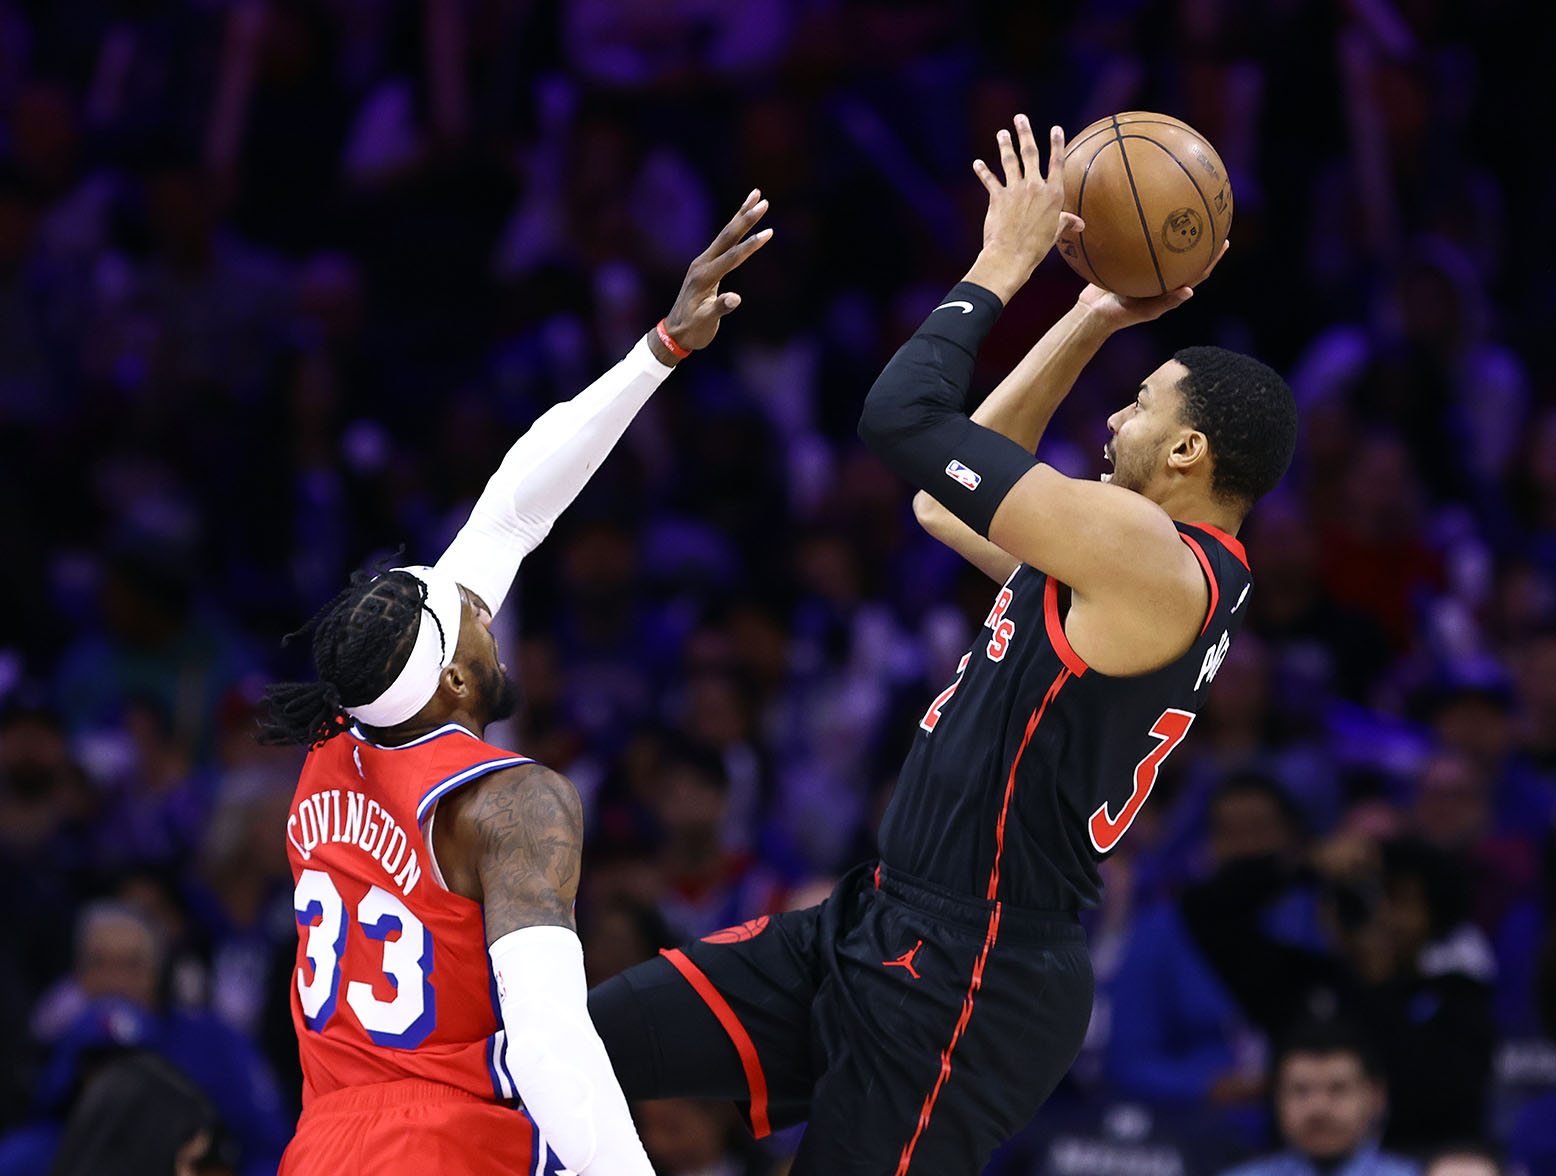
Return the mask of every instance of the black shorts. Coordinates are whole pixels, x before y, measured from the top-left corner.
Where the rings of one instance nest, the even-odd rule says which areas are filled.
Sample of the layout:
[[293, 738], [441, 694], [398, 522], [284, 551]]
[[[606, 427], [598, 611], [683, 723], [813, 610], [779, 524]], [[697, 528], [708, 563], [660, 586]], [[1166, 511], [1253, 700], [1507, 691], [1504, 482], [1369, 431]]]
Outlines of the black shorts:
[[750, 922], [668, 952], [607, 981], [591, 992], [589, 1009], [629, 1101], [681, 1097], [735, 1100], [756, 1134], [809, 1120], [791, 1176], [893, 1176], [981, 1172], [994, 1149], [1025, 1126], [1066, 1072], [1083, 1042], [1092, 1006], [1093, 976], [1082, 929], [1074, 916], [1020, 911], [956, 895], [868, 865], [849, 872], [824, 904]]

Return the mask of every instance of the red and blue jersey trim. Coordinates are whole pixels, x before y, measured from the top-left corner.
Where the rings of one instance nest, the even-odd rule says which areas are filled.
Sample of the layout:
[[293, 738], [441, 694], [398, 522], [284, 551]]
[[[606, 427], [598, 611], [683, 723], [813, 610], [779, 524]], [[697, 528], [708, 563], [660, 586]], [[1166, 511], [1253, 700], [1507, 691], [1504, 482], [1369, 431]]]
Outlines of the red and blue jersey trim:
[[419, 746], [451, 734], [464, 734], [475, 740], [479, 737], [459, 723], [448, 723], [422, 736], [403, 744], [391, 745], [382, 745], [374, 743], [368, 739], [358, 723], [353, 723], [348, 729], [349, 733], [360, 742], [381, 750], [397, 751]]
[[427, 813], [441, 796], [479, 777], [506, 768], [535, 762], [532, 758], [523, 756], [509, 756], [473, 764], [440, 781], [423, 794], [417, 805], [416, 815], [418, 823], [425, 822]]

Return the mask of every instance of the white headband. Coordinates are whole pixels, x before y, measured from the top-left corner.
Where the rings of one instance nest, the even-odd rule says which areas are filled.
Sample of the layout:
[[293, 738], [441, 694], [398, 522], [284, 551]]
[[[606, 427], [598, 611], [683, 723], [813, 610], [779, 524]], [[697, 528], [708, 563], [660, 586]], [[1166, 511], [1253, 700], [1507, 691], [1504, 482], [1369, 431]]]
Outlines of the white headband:
[[450, 574], [426, 565], [391, 569], [410, 574], [425, 584], [427, 591], [412, 651], [405, 665], [393, 682], [379, 697], [366, 704], [345, 708], [349, 715], [368, 726], [382, 728], [394, 726], [414, 716], [435, 695], [442, 672], [454, 659], [460, 632], [463, 609], [458, 584]]

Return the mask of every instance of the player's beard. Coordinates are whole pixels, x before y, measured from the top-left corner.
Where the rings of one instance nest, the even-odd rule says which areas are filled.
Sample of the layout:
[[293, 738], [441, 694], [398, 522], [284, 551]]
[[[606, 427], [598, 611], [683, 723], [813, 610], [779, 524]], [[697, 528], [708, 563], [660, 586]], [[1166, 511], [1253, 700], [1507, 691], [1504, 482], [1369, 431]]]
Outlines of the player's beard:
[[1132, 450], [1121, 451], [1115, 448], [1114, 455], [1114, 468], [1109, 479], [1110, 483], [1139, 493], [1146, 483], [1148, 472], [1140, 461], [1136, 460]]
[[520, 700], [520, 692], [515, 681], [502, 672], [499, 666], [494, 665], [483, 670], [481, 686], [483, 699], [487, 702], [487, 722], [498, 722], [512, 717], [517, 711]]
[[1114, 469], [1109, 482], [1143, 495], [1151, 483], [1155, 465], [1155, 447], [1151, 445], [1133, 444], [1121, 446], [1115, 441], [1112, 447]]

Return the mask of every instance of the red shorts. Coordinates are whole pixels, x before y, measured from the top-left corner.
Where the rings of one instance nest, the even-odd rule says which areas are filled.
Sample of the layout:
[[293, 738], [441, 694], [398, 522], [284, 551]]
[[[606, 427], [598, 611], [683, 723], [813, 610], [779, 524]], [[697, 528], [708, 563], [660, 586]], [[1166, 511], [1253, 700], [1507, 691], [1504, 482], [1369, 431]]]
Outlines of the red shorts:
[[283, 1158], [278, 1176], [347, 1176], [354, 1173], [370, 1173], [374, 1176], [483, 1176], [498, 1172], [515, 1176], [545, 1176], [558, 1170], [527, 1113], [438, 1083], [413, 1079], [342, 1089], [315, 1099], [304, 1112]]

